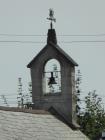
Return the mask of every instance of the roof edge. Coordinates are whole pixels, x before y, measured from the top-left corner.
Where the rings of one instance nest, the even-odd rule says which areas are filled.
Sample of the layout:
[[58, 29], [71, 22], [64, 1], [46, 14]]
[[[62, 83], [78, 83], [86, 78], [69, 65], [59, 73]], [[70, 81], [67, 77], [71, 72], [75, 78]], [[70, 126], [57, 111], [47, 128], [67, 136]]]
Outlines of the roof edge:
[[62, 54], [74, 64], [72, 65], [79, 66], [77, 63], [78, 62], [76, 62], [63, 50], [59, 45], [55, 44], [52, 42], [50, 42], [50, 45], [54, 46], [56, 49], [62, 53], [64, 53]]
[[33, 114], [51, 114], [47, 111], [45, 110], [41, 110], [37, 109], [39, 110], [35, 109], [36, 110], [32, 109], [28, 109], [15, 107], [8, 107], [0, 106], [0, 110], [5, 111], [18, 112], [28, 113]]
[[27, 66], [27, 68], [30, 68], [33, 62], [36, 58], [37, 57], [41, 54], [39, 53], [43, 53], [42, 52], [48, 45], [47, 43], [39, 52], [29, 63]]

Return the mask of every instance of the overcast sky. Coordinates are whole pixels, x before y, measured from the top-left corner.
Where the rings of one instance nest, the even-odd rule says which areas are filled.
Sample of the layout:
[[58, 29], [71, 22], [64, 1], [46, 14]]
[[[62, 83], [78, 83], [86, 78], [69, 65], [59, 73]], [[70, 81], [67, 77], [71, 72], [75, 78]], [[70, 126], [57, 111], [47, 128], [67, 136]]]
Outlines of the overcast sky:
[[[49, 22], [46, 18], [48, 17], [49, 12], [49, 8], [53, 8], [57, 22], [53, 25], [56, 30], [58, 45], [74, 59], [80, 66], [76, 69], [80, 69], [82, 76], [82, 82], [81, 86], [82, 92], [82, 96], [87, 94], [90, 90], [97, 90], [97, 94], [99, 94], [102, 98], [105, 103], [104, 93], [105, 95], [105, 0], [44, 0], [46, 1], [38, 0], [0, 0], [0, 95], [5, 94], [5, 95], [14, 94], [14, 96], [9, 96], [6, 98], [15, 98], [17, 94], [18, 84], [18, 77], [22, 77], [23, 89], [25, 93], [28, 87], [28, 83], [30, 80], [30, 71], [26, 66], [31, 60], [46, 44], [46, 37], [47, 33], [49, 26]], [[43, 35], [41, 36], [16, 36], [18, 35]], [[28, 42], [22, 42], [25, 41], [35, 41], [30, 43]], [[23, 41], [21, 42], [12, 42], [10, 41]], [[65, 35], [71, 35], [69, 36], [63, 36]], [[67, 41], [69, 43], [63, 43]], [[34, 43], [39, 42], [41, 43]], [[11, 35], [14, 34], [14, 36]]]

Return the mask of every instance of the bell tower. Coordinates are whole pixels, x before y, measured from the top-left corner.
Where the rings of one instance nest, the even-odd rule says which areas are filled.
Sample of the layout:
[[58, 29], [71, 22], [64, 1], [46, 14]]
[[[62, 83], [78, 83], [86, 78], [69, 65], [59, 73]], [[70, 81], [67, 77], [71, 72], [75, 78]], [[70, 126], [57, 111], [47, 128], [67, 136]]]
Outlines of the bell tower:
[[54, 17], [54, 11], [51, 9], [50, 8], [49, 14], [49, 18], [46, 19], [50, 20], [50, 29], [48, 30], [47, 39], [47, 43], [45, 47], [39, 52], [27, 66], [29, 68], [30, 68], [31, 73], [32, 85], [32, 99], [34, 104], [34, 108], [37, 109], [42, 109], [49, 110], [58, 115], [67, 122], [72, 125], [75, 126], [75, 120], [76, 116], [75, 109], [76, 111], [75, 92], [75, 66], [78, 66], [78, 64], [66, 53], [58, 46], [57, 41], [55, 29], [53, 29], [53, 23], [51, 23], [56, 21], [56, 19]]

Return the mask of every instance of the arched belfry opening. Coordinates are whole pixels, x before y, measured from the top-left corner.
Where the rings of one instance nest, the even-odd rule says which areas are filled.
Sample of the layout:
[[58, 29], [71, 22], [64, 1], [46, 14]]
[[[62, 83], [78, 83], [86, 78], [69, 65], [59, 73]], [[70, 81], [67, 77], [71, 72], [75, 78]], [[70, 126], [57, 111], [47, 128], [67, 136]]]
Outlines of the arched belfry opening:
[[46, 46], [38, 53], [28, 65], [28, 69], [29, 67], [31, 72], [32, 86], [32, 99], [34, 104], [34, 108], [37, 109], [39, 109], [50, 110], [52, 107], [55, 113], [58, 114], [64, 119], [66, 119], [67, 122], [72, 123], [75, 117], [76, 106], [75, 103], [74, 99], [75, 89], [75, 66], [79, 66], [78, 65], [64, 50], [59, 47], [57, 43], [56, 32], [54, 28], [52, 23], [53, 21], [55, 22], [54, 14], [53, 10], [50, 9], [49, 17], [48, 20], [50, 20], [50, 29], [48, 29], [47, 40]]
[[56, 95], [61, 93], [61, 66], [59, 61], [55, 59], [51, 59], [47, 61], [44, 66], [43, 77], [42, 81], [43, 89], [43, 95]]

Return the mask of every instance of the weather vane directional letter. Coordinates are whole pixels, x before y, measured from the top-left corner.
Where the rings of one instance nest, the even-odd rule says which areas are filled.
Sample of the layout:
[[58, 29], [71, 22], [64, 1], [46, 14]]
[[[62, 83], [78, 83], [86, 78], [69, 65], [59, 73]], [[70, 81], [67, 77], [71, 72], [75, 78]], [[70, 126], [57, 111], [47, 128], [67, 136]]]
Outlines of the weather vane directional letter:
[[53, 9], [49, 9], [49, 18], [46, 18], [51, 21], [50, 26], [52, 30], [52, 25], [53, 27], [52, 22], [52, 21], [56, 22], [56, 19], [54, 17], [54, 13]]

